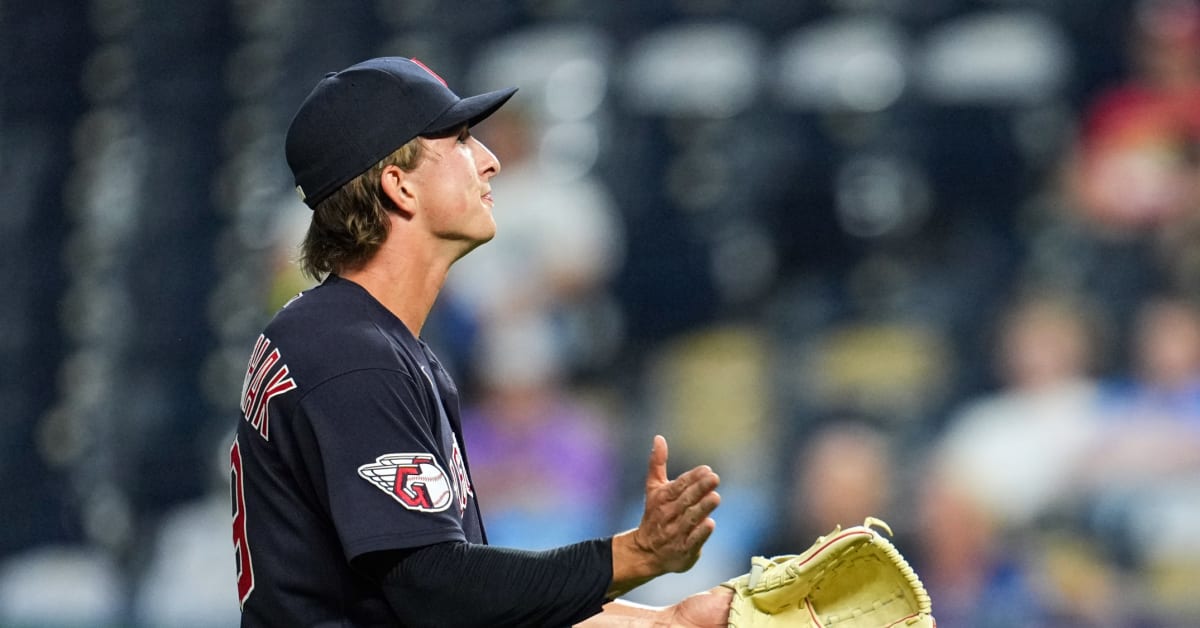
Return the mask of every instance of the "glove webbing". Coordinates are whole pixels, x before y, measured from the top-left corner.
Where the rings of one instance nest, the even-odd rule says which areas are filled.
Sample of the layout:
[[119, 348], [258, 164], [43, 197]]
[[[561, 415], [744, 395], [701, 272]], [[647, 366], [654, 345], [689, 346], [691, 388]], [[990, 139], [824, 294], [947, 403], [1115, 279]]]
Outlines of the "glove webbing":
[[[834, 531], [831, 535], [830, 543], [851, 535], [866, 535], [867, 541], [879, 549], [884, 557], [891, 562], [902, 577], [908, 582], [917, 605], [917, 611], [910, 616], [899, 620], [889, 625], [898, 625], [923, 614], [932, 615], [931, 599], [916, 573], [899, 551], [887, 538], [871, 529], [872, 525], [880, 527], [890, 535], [893, 531], [882, 521], [869, 516], [861, 528], [848, 530], [839, 536], [840, 529]], [[819, 591], [823, 582], [837, 580], [829, 578], [839, 570], [851, 567], [859, 561], [875, 559], [876, 554], [863, 554], [859, 543], [843, 548], [836, 557], [827, 560], [823, 569], [813, 577], [813, 591]], [[897, 585], [894, 591], [895, 595], [889, 599], [872, 601], [872, 611], [905, 598], [905, 590]], [[806, 598], [805, 604], [814, 622], [820, 622], [811, 604]], [[799, 565], [788, 565], [787, 570], [790, 576], [795, 577], [799, 570]], [[825, 617], [825, 623], [834, 623], [840, 620], [837, 616]], [[854, 614], [864, 614], [855, 609]], [[751, 579], [755, 576], [752, 570]]]

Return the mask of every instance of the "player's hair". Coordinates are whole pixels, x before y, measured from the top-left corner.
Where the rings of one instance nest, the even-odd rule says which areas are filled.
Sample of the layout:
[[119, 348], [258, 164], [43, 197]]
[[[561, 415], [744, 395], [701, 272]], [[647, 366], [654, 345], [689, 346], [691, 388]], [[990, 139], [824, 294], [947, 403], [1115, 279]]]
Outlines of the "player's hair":
[[421, 138], [415, 138], [385, 157], [371, 168], [343, 185], [314, 208], [311, 222], [301, 246], [299, 262], [304, 274], [318, 281], [328, 274], [359, 268], [373, 256], [387, 237], [390, 223], [387, 215], [392, 209], [392, 203], [382, 190], [381, 177], [384, 168], [394, 165], [409, 173], [417, 167], [423, 154]]

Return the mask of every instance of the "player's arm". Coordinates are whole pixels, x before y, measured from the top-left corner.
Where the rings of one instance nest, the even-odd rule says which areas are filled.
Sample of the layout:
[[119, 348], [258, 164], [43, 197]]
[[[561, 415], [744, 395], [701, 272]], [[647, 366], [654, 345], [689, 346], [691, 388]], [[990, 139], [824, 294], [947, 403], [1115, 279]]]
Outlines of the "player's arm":
[[457, 625], [568, 625], [599, 613], [616, 621], [646, 620], [648, 608], [618, 602], [601, 608], [606, 602], [661, 574], [687, 570], [698, 560], [700, 549], [716, 525], [708, 516], [720, 501], [715, 489], [720, 479], [707, 467], [698, 467], [669, 482], [666, 475], [667, 446], [665, 440], [656, 436], [647, 475], [645, 512], [638, 527], [609, 539], [589, 541], [539, 553], [464, 543], [445, 543], [409, 550], [373, 554], [362, 560], [369, 573], [374, 573], [401, 620], [414, 625], [439, 625], [451, 620]]
[[542, 551], [528, 551], [459, 542], [442, 543], [398, 552], [376, 553], [360, 559], [367, 571], [379, 574], [379, 565], [392, 565], [380, 578], [380, 585], [389, 604], [404, 626], [567, 626], [599, 612], [606, 601], [604, 594], [611, 579], [611, 552], [608, 538]]
[[726, 628], [733, 591], [725, 586], [717, 586], [710, 590], [690, 596], [679, 603], [662, 607], [648, 606], [620, 600], [616, 600], [604, 606], [603, 611], [575, 625], [579, 628]]
[[721, 586], [669, 606], [655, 607], [620, 600], [608, 601], [601, 594], [609, 580], [605, 563], [608, 559], [607, 540], [597, 540], [540, 552], [533, 552], [455, 542], [433, 545], [393, 555], [377, 554], [371, 558], [396, 561], [393, 570], [383, 578], [382, 585], [390, 605], [406, 626], [579, 626], [583, 628], [620, 628], [676, 626], [693, 628], [726, 626], [732, 590]]

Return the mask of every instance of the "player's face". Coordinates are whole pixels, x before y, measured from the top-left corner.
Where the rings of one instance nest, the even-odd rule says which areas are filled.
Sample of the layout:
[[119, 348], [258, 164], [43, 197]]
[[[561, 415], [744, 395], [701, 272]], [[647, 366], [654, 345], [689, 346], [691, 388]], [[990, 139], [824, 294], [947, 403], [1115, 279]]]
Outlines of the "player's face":
[[493, 201], [491, 194], [490, 179], [500, 171], [500, 163], [496, 157], [485, 145], [471, 135], [465, 125], [450, 135], [426, 139], [425, 153], [419, 165], [410, 175], [420, 188], [420, 205], [431, 233], [440, 239], [463, 244], [462, 255], [495, 236], [496, 226], [492, 213]]

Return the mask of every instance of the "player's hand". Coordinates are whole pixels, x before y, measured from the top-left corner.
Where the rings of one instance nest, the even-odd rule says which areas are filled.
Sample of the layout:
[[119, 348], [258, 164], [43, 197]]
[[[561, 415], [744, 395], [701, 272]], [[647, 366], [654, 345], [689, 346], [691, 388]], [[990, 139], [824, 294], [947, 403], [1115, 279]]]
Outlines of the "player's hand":
[[643, 516], [639, 526], [633, 533], [633, 540], [638, 548], [652, 557], [662, 573], [687, 571], [698, 559], [703, 545], [715, 529], [715, 521], [708, 517], [720, 503], [720, 496], [716, 491], [720, 478], [707, 465], [693, 468], [673, 480], [668, 480], [667, 469], [668, 450], [666, 440], [661, 436], [655, 436], [645, 483], [645, 504]]
[[699, 466], [672, 480], [667, 479], [667, 445], [663, 436], [656, 436], [650, 457], [645, 485], [645, 505], [641, 522], [637, 528], [615, 535], [612, 540], [613, 564], [613, 581], [608, 593], [608, 598], [613, 599], [650, 580], [666, 573], [687, 571], [698, 559], [703, 545], [715, 529], [715, 523], [709, 516], [719, 504], [720, 497], [716, 490], [720, 478], [707, 466]]
[[687, 628], [726, 628], [728, 624], [728, 617], [731, 603], [734, 593], [732, 589], [724, 586], [716, 586], [710, 590], [692, 595], [669, 608], [670, 616], [667, 625], [674, 627]]

